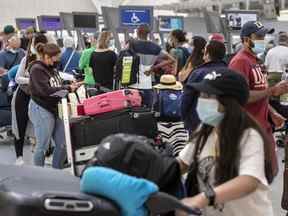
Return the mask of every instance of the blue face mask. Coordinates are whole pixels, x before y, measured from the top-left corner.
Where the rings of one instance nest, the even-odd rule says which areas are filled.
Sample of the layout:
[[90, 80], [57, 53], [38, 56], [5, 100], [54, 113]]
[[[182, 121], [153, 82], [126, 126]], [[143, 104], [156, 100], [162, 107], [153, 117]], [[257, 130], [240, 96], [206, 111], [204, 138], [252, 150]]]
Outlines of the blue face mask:
[[265, 49], [265, 41], [263, 40], [255, 40], [254, 42], [253, 40], [254, 46], [252, 49], [252, 50], [255, 54], [259, 54], [264, 53]]
[[225, 114], [218, 111], [219, 103], [216, 99], [199, 98], [198, 101], [197, 107], [196, 109], [199, 117], [201, 121], [205, 124], [215, 127], [219, 125], [223, 119]]

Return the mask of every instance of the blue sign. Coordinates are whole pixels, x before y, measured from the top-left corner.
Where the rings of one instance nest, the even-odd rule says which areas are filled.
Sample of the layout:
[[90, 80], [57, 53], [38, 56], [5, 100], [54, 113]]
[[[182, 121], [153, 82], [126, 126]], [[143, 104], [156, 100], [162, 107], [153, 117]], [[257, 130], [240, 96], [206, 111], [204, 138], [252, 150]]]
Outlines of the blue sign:
[[30, 27], [36, 28], [36, 20], [31, 18], [16, 18], [16, 22], [17, 28], [21, 30], [25, 30]]
[[126, 7], [121, 7], [119, 8], [120, 12], [119, 11], [120, 17], [120, 26], [122, 27], [135, 28], [140, 25], [142, 24], [146, 24], [150, 26], [151, 28], [153, 25], [153, 8], [151, 7], [130, 7], [124, 6]]
[[40, 16], [38, 24], [40, 30], [51, 31], [55, 31], [64, 29], [63, 28], [63, 24], [60, 17], [56, 16]]

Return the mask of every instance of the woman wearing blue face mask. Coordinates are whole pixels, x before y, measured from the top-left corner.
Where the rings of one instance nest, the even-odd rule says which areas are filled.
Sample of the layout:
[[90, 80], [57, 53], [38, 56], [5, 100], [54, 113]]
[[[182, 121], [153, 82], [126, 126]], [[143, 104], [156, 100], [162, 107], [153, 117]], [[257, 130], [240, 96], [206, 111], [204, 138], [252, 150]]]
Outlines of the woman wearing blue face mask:
[[[245, 216], [249, 215], [258, 216], [273, 216], [272, 204], [268, 197], [268, 188], [273, 179], [270, 172], [271, 163], [267, 154], [269, 145], [268, 140], [256, 122], [242, 107], [247, 103], [249, 95], [249, 89], [245, 78], [233, 71], [226, 69], [221, 69], [208, 74], [201, 83], [192, 83], [191, 87], [197, 90], [200, 94], [197, 106], [197, 111], [202, 122], [202, 126], [191, 137], [191, 141], [183, 150], [180, 154], [178, 160], [183, 173], [189, 172], [186, 184], [187, 188], [187, 192], [190, 197], [183, 200], [186, 205], [201, 208], [204, 216]], [[179, 211], [178, 216], [186, 215]]]

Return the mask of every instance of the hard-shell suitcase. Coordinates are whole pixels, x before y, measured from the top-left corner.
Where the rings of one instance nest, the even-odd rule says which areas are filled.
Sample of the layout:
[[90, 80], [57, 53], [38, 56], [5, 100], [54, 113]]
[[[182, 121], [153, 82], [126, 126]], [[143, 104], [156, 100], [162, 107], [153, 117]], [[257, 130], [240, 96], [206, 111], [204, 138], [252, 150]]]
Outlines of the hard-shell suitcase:
[[131, 134], [142, 135], [152, 139], [156, 138], [157, 134], [157, 124], [155, 116], [154, 118], [154, 113], [149, 110], [142, 108], [136, 108], [132, 109], [129, 109], [107, 113], [91, 117], [87, 116], [70, 121], [71, 140], [72, 148], [72, 152], [75, 163], [76, 174], [79, 175], [82, 169], [86, 164], [93, 156], [98, 144], [100, 143], [102, 139], [112, 134], [119, 133], [127, 133]]
[[11, 165], [0, 165], [0, 215], [11, 216], [76, 216], [94, 216], [96, 215], [119, 216], [120, 214], [118, 209], [112, 202], [100, 197], [92, 196], [80, 193], [80, 180], [62, 171], [43, 168], [29, 167], [19, 167]]
[[138, 90], [126, 89], [122, 90], [119, 90], [102, 94], [86, 99], [83, 103], [84, 107], [84, 111], [86, 115], [94, 115], [123, 109], [130, 107], [140, 107], [141, 105], [142, 99], [140, 94]]

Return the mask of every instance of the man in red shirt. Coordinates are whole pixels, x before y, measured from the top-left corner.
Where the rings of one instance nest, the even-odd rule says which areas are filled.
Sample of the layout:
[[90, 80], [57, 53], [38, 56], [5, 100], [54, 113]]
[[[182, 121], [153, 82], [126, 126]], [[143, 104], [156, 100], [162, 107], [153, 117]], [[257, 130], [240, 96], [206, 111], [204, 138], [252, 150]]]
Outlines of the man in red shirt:
[[257, 58], [257, 55], [263, 53], [265, 49], [264, 37], [268, 33], [273, 33], [274, 29], [270, 30], [266, 29], [260, 22], [249, 21], [243, 25], [240, 35], [243, 45], [243, 49], [238, 52], [230, 62], [229, 67], [230, 68], [241, 73], [246, 79], [249, 85], [250, 89], [250, 95], [249, 99], [248, 104], [245, 108], [258, 122], [267, 133], [267, 134], [271, 140], [271, 144], [269, 152], [265, 152], [269, 154], [269, 159], [272, 165], [274, 177], [278, 171], [278, 167], [276, 154], [275, 147], [275, 142], [272, 133], [272, 128], [270, 122], [268, 121], [269, 107], [269, 96], [278, 96], [288, 91], [288, 86], [287, 82], [282, 82], [272, 87], [268, 87], [267, 77], [267, 73], [263, 64], [259, 58]]

